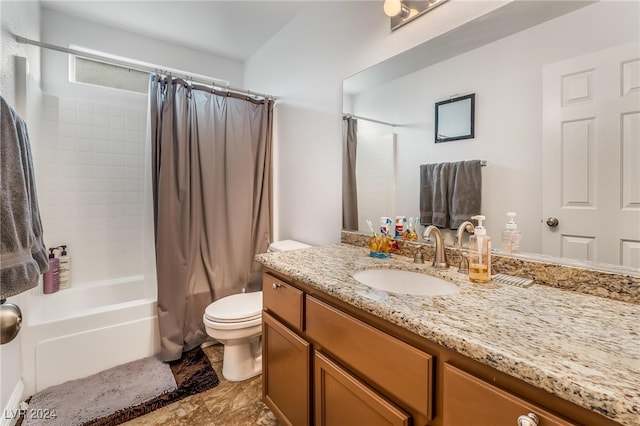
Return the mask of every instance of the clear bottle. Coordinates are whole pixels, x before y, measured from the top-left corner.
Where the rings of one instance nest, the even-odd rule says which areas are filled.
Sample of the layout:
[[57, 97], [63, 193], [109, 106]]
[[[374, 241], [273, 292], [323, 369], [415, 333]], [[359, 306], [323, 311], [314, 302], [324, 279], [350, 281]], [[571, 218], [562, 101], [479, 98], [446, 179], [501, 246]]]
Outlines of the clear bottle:
[[469, 281], [476, 283], [487, 283], [491, 281], [491, 237], [486, 235], [486, 230], [481, 224], [485, 220], [485, 216], [478, 215], [471, 218], [477, 220], [478, 224], [475, 228], [474, 234], [469, 239], [469, 253], [468, 257], [469, 267]]
[[516, 212], [508, 212], [506, 216], [510, 219], [502, 232], [502, 251], [508, 253], [516, 253], [520, 251], [521, 233], [517, 228], [517, 224], [515, 222]]

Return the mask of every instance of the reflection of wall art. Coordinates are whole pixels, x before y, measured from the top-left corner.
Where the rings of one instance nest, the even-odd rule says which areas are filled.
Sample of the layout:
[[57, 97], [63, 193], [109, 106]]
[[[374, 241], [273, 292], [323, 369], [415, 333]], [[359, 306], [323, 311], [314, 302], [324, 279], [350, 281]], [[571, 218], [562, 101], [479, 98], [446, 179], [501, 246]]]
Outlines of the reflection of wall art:
[[452, 98], [448, 100], [435, 103], [435, 143], [474, 138], [474, 122], [475, 94], [471, 94], [463, 96]]

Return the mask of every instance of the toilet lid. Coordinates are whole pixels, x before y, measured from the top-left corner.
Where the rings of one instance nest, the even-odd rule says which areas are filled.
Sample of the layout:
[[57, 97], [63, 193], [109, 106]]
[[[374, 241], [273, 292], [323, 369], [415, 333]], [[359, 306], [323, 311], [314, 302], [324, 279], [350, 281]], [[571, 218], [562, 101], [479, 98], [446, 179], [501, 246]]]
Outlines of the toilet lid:
[[220, 322], [233, 322], [248, 321], [260, 317], [262, 310], [262, 291], [236, 294], [222, 298], [210, 304], [205, 311], [205, 317], [213, 321]]

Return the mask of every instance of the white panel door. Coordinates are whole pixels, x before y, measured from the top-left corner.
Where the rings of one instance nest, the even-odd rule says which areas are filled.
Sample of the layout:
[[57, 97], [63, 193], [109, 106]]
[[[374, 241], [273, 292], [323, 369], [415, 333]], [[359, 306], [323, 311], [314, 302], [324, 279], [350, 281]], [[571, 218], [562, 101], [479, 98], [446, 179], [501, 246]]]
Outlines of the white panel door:
[[[631, 43], [546, 65], [543, 69], [543, 254], [640, 267], [640, 43]], [[557, 218], [557, 225], [553, 226], [553, 218]]]

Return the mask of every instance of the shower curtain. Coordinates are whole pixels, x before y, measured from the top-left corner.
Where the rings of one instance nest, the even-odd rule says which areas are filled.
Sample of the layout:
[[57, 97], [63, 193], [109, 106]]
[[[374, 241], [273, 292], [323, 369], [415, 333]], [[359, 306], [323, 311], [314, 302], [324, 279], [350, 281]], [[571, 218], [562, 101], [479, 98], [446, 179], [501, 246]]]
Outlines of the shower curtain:
[[179, 359], [183, 351], [189, 350], [207, 339], [202, 316], [208, 304], [222, 297], [243, 291], [258, 291], [261, 287], [261, 267], [253, 260], [254, 254], [267, 251], [270, 238], [271, 214], [271, 157], [273, 102], [227, 92], [222, 93], [205, 86], [195, 86], [184, 81], [155, 75], [151, 77], [149, 95], [152, 175], [158, 292], [158, 314], [161, 342], [161, 357], [165, 362]]
[[357, 133], [357, 120], [352, 117], [343, 117], [343, 177], [342, 192], [343, 222], [342, 227], [346, 230], [358, 230], [358, 209], [357, 194], [356, 171]]

